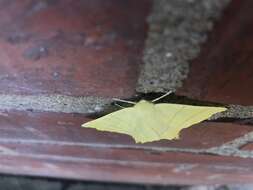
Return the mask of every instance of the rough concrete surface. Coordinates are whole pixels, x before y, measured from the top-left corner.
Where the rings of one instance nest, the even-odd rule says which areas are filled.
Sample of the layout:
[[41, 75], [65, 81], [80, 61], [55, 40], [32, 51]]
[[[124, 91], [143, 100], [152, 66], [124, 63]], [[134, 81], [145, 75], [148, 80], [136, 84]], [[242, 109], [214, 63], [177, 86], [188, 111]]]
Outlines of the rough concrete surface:
[[69, 113], [90, 113], [102, 111], [104, 106], [109, 103], [113, 100], [108, 98], [90, 97], [76, 97], [61, 95], [54, 95], [0, 95], [0, 109], [5, 110], [12, 110], [10, 109], [19, 110], [30, 110], [58, 112]]
[[252, 118], [253, 116], [253, 106], [246, 106], [234, 105], [230, 105], [226, 108], [228, 108], [228, 110], [224, 112], [216, 114], [212, 117], [210, 118], [211, 120], [221, 118]]
[[[21, 110], [48, 111], [52, 112], [73, 113], [93, 113], [103, 111], [109, 104], [113, 102], [113, 98], [89, 97], [76, 97], [61, 95], [54, 95], [0, 95], [0, 110]], [[216, 114], [209, 120], [214, 120], [220, 118], [249, 118], [253, 117], [253, 106], [227, 105], [228, 110], [224, 112]]]
[[253, 152], [251, 151], [244, 150], [240, 150], [241, 148], [242, 147], [248, 143], [253, 141], [253, 132], [251, 132], [241, 137], [235, 139], [227, 143], [226, 143], [219, 147], [215, 147], [205, 150], [203, 150], [207, 153], [208, 153], [225, 156], [232, 156], [244, 158], [253, 158]]

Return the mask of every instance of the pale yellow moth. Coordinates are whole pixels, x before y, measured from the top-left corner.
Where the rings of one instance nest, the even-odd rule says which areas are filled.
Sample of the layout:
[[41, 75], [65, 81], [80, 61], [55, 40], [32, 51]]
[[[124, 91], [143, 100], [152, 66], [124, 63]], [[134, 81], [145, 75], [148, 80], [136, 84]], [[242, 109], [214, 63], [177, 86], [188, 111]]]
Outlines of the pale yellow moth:
[[97, 119], [83, 124], [82, 127], [94, 128], [100, 131], [104, 131], [120, 133], [126, 134], [132, 136], [136, 143], [143, 143], [166, 139], [170, 140], [179, 138], [179, 134], [182, 129], [187, 128], [202, 121], [207, 119], [216, 113], [225, 111], [227, 109], [223, 107], [195, 106], [189, 105], [166, 103], [161, 103], [155, 104], [153, 103], [171, 93], [170, 92], [156, 99], [151, 102], [144, 100], [135, 103], [127, 101], [121, 100], [120, 101], [126, 102], [135, 104], [133, 105], [135, 106], [122, 109]]

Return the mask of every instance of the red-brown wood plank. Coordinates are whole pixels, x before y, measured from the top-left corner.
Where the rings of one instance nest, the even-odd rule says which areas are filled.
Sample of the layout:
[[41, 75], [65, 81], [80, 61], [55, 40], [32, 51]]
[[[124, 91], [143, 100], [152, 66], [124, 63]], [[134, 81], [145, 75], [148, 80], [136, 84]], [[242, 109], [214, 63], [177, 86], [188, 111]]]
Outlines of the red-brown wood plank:
[[204, 149], [221, 145], [226, 142], [243, 135], [253, 130], [252, 126], [224, 123], [218, 123], [210, 122], [197, 125], [184, 131], [180, 140], [176, 141], [166, 141], [154, 143], [148, 143], [143, 145], [135, 144], [131, 138], [126, 135], [102, 132], [97, 131], [80, 127], [81, 123], [87, 121], [86, 115], [76, 114], [50, 113], [43, 112], [39, 113], [27, 112], [8, 111], [0, 113], [0, 173], [49, 177], [53, 177], [73, 179], [118, 182], [140, 183], [151, 184], [195, 184], [204, 183], [208, 184], [236, 182], [240, 183], [253, 181], [253, 170], [252, 163], [253, 159], [208, 155], [190, 153], [170, 152], [167, 148]]
[[[20, 175], [28, 175], [44, 177], [55, 177], [72, 179], [102, 181], [115, 182], [143, 183], [148, 184], [190, 184], [245, 183], [250, 183], [253, 179], [252, 159], [242, 159], [227, 157], [217, 156], [197, 155], [181, 153], [166, 153], [162, 156], [157, 156], [159, 159], [158, 163], [154, 160], [149, 162], [140, 160], [132, 161], [126, 158], [121, 158], [111, 155], [109, 159], [98, 158], [93, 156], [92, 159], [86, 157], [88, 153], [81, 158], [43, 154], [20, 154], [18, 153], [10, 155], [8, 153], [4, 154], [0, 153], [1, 162], [0, 163], [1, 173]], [[128, 150], [123, 150], [132, 157], [137, 156], [139, 157], [144, 152], [140, 151], [134, 153]], [[162, 163], [160, 159], [166, 159]], [[99, 152], [97, 149], [96, 157]], [[113, 151], [109, 149], [108, 152]]]

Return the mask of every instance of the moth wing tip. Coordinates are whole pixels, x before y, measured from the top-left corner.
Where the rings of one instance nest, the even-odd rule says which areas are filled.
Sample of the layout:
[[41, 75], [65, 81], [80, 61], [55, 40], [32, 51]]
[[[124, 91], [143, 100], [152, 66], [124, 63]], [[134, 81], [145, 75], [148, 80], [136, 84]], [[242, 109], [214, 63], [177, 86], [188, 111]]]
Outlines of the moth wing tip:
[[217, 111], [216, 109], [216, 113], [220, 113], [228, 110], [228, 108], [224, 107], [220, 107]]
[[223, 110], [224, 111], [228, 110], [228, 108], [224, 107]]
[[83, 123], [81, 126], [81, 127], [90, 128], [92, 127], [90, 126], [89, 122], [86, 123]]
[[87, 125], [83, 124], [82, 123], [81, 127], [86, 128], [87, 128]]

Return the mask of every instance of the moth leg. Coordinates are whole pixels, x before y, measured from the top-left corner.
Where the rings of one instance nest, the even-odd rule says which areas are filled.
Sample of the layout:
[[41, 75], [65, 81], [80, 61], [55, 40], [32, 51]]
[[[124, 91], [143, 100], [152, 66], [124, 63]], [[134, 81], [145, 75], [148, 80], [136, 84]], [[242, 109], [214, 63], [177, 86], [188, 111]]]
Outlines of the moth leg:
[[155, 103], [153, 102], [156, 102], [161, 99], [171, 94], [172, 93], [174, 92], [170, 90], [170, 91], [163, 95], [151, 101], [151, 102]]

